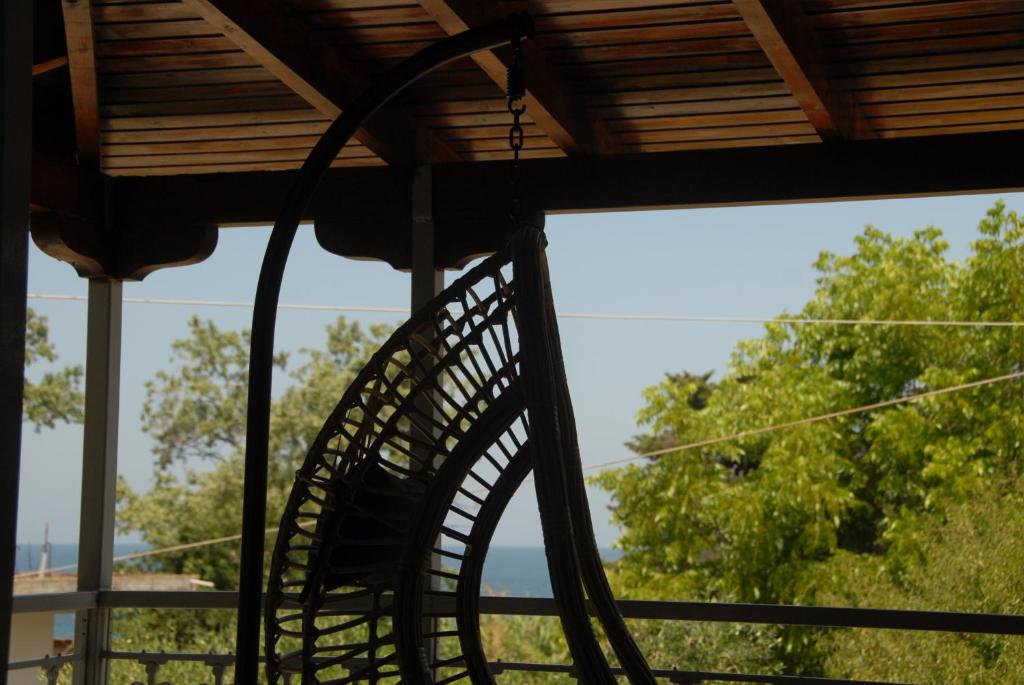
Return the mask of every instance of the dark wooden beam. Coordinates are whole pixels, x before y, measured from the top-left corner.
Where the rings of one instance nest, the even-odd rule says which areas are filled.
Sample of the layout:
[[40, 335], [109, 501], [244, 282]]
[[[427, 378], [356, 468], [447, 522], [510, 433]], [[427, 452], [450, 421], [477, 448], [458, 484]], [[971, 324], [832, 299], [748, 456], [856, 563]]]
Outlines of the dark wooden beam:
[[[613, 134], [602, 121], [582, 116], [580, 109], [571, 107], [573, 96], [567, 85], [558, 79], [553, 66], [535, 42], [527, 40], [522, 44], [523, 62], [527, 90], [524, 102], [527, 107], [527, 114], [542, 131], [566, 153], [606, 153], [619, 151]], [[449, 36], [496, 21], [503, 16], [497, 4], [472, 0], [419, 0], [419, 4], [429, 13]], [[498, 87], [505, 91], [507, 64], [493, 51], [480, 51], [471, 57]]]
[[209, 256], [215, 248], [218, 234], [215, 226], [202, 222], [184, 222], [176, 219], [166, 225], [163, 214], [135, 215], [129, 220], [117, 222], [117, 204], [105, 191], [111, 180], [97, 172], [37, 153], [32, 158], [31, 181], [31, 233], [33, 241], [45, 253], [72, 266], [80, 276], [90, 278], [108, 278], [122, 280], [140, 280], [156, 269], [197, 263]]
[[[747, 205], [1017, 191], [1024, 189], [1024, 166], [1006, 162], [1006, 150], [1024, 149], [1024, 131], [966, 135], [698, 151], [651, 154], [529, 160], [522, 162], [524, 194], [532, 208], [551, 213]], [[411, 172], [406, 168], [331, 169], [306, 216], [317, 222], [322, 241], [339, 254], [384, 260], [399, 268], [409, 267], [410, 194]], [[159, 215], [169, 227], [176, 224], [265, 225], [274, 220], [295, 172], [260, 172], [148, 178], [115, 178], [113, 190], [122, 223]], [[438, 165], [433, 169], [434, 218], [437, 229], [437, 263], [446, 267], [458, 266], [467, 256], [495, 250], [508, 234], [508, 164], [496, 162]]]
[[93, 30], [90, 0], [62, 0], [62, 4], [74, 113], [77, 149], [80, 163], [91, 168], [99, 168], [100, 143], [98, 95]]
[[[278, 0], [184, 0], [203, 18], [325, 116], [334, 120], [345, 106], [368, 86], [370, 79]], [[355, 137], [388, 163], [412, 163], [418, 161], [445, 162], [457, 161], [462, 158], [446, 141], [417, 126], [413, 120], [390, 109], [384, 109], [373, 117]]]
[[823, 140], [847, 139], [851, 140], [875, 137], [869, 123], [863, 118], [851, 93], [839, 90], [829, 78], [827, 58], [815, 39], [814, 27], [798, 2], [786, 0], [732, 0], [735, 6], [780, 76], [790, 89], [811, 123]]
[[2, 2], [0, 6], [0, 685], [7, 684], [12, 612], [13, 579], [15, 568], [24, 375], [27, 269], [27, 233], [30, 187], [28, 168], [31, 162], [33, 2]]
[[33, 153], [31, 167], [31, 206], [33, 212], [53, 212], [75, 217], [89, 221], [98, 221], [102, 215], [102, 174], [96, 171], [85, 169], [70, 162], [38, 153]]

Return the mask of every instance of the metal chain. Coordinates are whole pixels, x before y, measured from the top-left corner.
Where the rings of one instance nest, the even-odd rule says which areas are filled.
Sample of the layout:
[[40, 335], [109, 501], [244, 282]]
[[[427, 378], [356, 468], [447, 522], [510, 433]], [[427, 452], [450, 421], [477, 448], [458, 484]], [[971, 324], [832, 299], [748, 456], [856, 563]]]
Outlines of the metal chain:
[[510, 147], [513, 153], [511, 177], [511, 203], [509, 215], [512, 222], [517, 227], [522, 223], [523, 215], [522, 182], [522, 172], [520, 164], [520, 152], [524, 146], [524, 132], [520, 121], [527, 108], [523, 100], [525, 96], [525, 78], [521, 62], [521, 46], [519, 38], [511, 43], [513, 59], [507, 70], [507, 107], [513, 118], [508, 137]]

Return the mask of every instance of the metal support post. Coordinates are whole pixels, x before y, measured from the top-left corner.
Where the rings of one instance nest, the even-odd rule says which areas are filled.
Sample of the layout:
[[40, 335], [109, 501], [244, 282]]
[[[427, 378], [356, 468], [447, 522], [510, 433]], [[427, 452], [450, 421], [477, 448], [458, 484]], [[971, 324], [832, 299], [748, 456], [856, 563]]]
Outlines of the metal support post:
[[[412, 182], [411, 285], [411, 309], [413, 314], [440, 293], [444, 287], [444, 272], [436, 268], [435, 249], [435, 228], [433, 214], [432, 167], [421, 166], [416, 169]], [[439, 657], [437, 640], [426, 640], [427, 662], [433, 662]], [[425, 633], [437, 632], [438, 624], [437, 618], [425, 618], [423, 628]], [[429, 561], [431, 569], [440, 570], [442, 563], [440, 554], [433, 553]], [[433, 415], [437, 411], [430, 402], [422, 401], [420, 410]], [[440, 589], [440, 578], [430, 575], [429, 589]]]
[[[112, 589], [117, 463], [117, 448], [122, 318], [122, 282], [93, 279], [89, 282], [82, 485], [77, 587], [80, 592]], [[78, 612], [76, 619], [75, 646], [83, 659], [74, 666], [74, 685], [106, 685], [107, 667], [104, 653], [109, 647], [110, 609], [91, 609]]]
[[444, 286], [444, 273], [436, 268], [435, 251], [435, 229], [433, 215], [432, 167], [422, 166], [416, 169], [412, 184], [412, 233], [411, 260], [412, 266], [411, 305], [414, 312], [423, 306], [441, 292]]
[[27, 249], [30, 198], [32, 79], [32, 2], [2, 2], [0, 6], [0, 149], [0, 685], [6, 685], [9, 651], [16, 542], [25, 347]]

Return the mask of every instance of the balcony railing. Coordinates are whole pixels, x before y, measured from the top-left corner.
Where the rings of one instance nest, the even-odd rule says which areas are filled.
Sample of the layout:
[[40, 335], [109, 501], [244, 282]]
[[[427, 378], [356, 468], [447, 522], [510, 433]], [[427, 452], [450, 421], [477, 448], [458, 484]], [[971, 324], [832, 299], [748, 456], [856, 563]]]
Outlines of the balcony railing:
[[[1016, 636], [1024, 636], [1024, 616], [925, 611], [775, 605], [661, 601], [619, 601], [622, 615], [631, 619], [784, 625], [829, 628], [885, 629]], [[58, 613], [96, 609], [206, 609], [235, 610], [237, 602], [237, 592], [98, 591], [14, 596], [14, 613], [52, 612]], [[197, 662], [209, 667], [209, 679], [203, 685], [223, 685], [234, 660], [233, 655], [171, 652], [134, 652], [108, 651], [102, 657], [111, 661], [131, 661], [145, 666], [146, 685], [162, 685], [168, 681], [160, 677], [160, 669], [170, 662]], [[890, 682], [857, 681], [799, 676], [692, 671], [660, 668], [654, 674], [667, 683], [694, 685], [719, 682], [740, 683], [831, 685], [904, 685]], [[502, 616], [556, 616], [554, 600], [545, 598], [506, 597], [481, 597], [481, 613]], [[81, 659], [79, 655], [71, 654], [13, 662], [8, 670], [40, 669], [48, 683], [56, 684], [62, 671]], [[490, 668], [495, 675], [507, 672], [559, 673], [573, 676], [573, 666], [566, 664], [530, 663], [493, 661]], [[425, 609], [442, 611], [454, 609], [449, 598], [429, 597]], [[336, 607], [357, 615], [368, 608], [358, 601], [340, 600]], [[353, 671], [363, 665], [362, 659], [353, 659], [350, 666]]]

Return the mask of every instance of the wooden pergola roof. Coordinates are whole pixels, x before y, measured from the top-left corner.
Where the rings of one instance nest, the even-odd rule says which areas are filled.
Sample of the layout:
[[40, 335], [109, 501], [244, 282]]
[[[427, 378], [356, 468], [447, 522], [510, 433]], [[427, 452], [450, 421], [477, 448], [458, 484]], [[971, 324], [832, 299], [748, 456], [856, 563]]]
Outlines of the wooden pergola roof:
[[[818, 143], [823, 140], [885, 138], [1013, 129], [1024, 127], [1024, 3], [1019, 0], [914, 1], [874, 0], [517, 0], [291, 0], [287, 2], [228, 0], [94, 0], [63, 3], [80, 152], [97, 154], [102, 171], [111, 175], [146, 175], [286, 169], [298, 166], [320, 132], [369, 80], [430, 42], [513, 11], [526, 10], [535, 16], [538, 34], [525, 55], [530, 68], [526, 156], [539, 157]], [[338, 158], [338, 166], [367, 166], [406, 161], [444, 162], [507, 159], [507, 116], [502, 97], [506, 56], [500, 52], [463, 60], [427, 78], [359, 136], [359, 141]]]
[[[433, 41], [521, 10], [535, 17], [537, 36], [524, 44], [528, 84], [525, 158], [535, 193], [559, 195], [557, 201], [537, 200], [541, 210], [573, 210], [1007, 189], [1022, 185], [1007, 164], [986, 168], [1021, 140], [1024, 118], [1024, 0], [43, 0], [37, 4], [35, 107], [37, 165], [35, 207], [65, 217], [41, 216], [35, 240], [62, 259], [75, 252], [68, 221], [132, 220], [123, 230], [157, 231], [155, 223], [202, 224], [272, 219], [288, 180], [331, 119], [379, 74]], [[340, 199], [312, 219], [330, 214], [387, 224], [409, 208], [388, 189], [405, 183], [414, 164], [443, 164], [464, 186], [450, 191], [447, 210], [478, 214], [501, 197], [507, 172], [486, 163], [508, 159], [508, 116], [503, 97], [507, 50], [462, 59], [426, 77], [372, 119], [337, 160]], [[94, 189], [105, 182], [119, 198], [101, 210]], [[874, 186], [847, 177], [849, 168], [874, 177]], [[404, 263], [364, 245], [351, 251]], [[693, 182], [717, 189], [704, 198], [691, 194]], [[266, 190], [259, 198], [245, 191], [258, 183]], [[992, 153], [973, 168], [965, 158]], [[142, 177], [150, 181], [126, 186], [123, 177]], [[928, 155], [930, 168], [907, 166]], [[218, 198], [198, 197], [216, 186]]]

